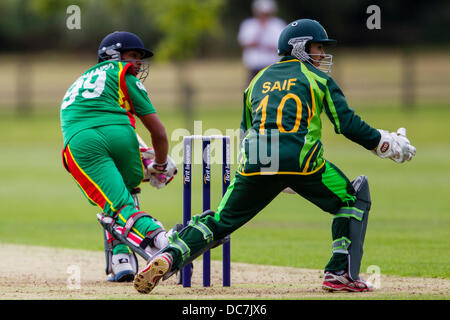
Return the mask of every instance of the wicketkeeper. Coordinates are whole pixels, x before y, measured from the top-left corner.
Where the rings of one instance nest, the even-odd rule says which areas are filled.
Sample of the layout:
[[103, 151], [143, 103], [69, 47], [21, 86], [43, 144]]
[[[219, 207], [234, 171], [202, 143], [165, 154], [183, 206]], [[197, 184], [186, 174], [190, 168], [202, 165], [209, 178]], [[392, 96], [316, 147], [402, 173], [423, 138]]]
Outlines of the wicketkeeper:
[[[168, 244], [167, 234], [160, 222], [145, 212], [140, 210], [134, 200], [132, 194], [142, 181], [150, 181], [151, 185], [157, 188], [163, 187], [172, 180], [177, 171], [175, 164], [168, 155], [168, 141], [165, 128], [161, 122], [142, 82], [148, 75], [149, 63], [142, 60], [153, 56], [152, 51], [146, 49], [138, 36], [129, 32], [115, 32], [106, 36], [100, 44], [98, 51], [98, 63], [82, 74], [70, 87], [62, 100], [60, 117], [64, 142], [63, 155], [63, 162], [83, 193], [92, 204], [101, 207], [100, 220], [109, 221], [110, 232], [105, 231], [106, 269], [109, 281], [132, 281], [137, 271], [137, 260], [129, 245], [134, 245], [151, 255]], [[140, 119], [150, 133], [153, 149], [140, 146], [135, 129], [135, 116]], [[116, 238], [111, 232], [121, 235], [122, 241]], [[146, 165], [142, 165], [145, 157]]]
[[406, 137], [406, 130], [402, 128], [395, 132], [374, 129], [360, 118], [347, 104], [344, 95], [336, 83], [328, 74], [332, 64], [332, 56], [324, 53], [324, 45], [336, 42], [327, 36], [325, 29], [316, 20], [300, 19], [287, 25], [279, 37], [278, 50], [281, 60], [258, 73], [244, 92], [244, 105], [241, 127], [245, 134], [242, 142], [241, 161], [233, 181], [219, 205], [216, 213], [194, 217], [189, 226], [171, 236], [169, 245], [135, 276], [134, 285], [139, 292], [148, 293], [156, 286], [161, 277], [165, 278], [197, 257], [209, 247], [242, 226], [269, 204], [279, 193], [288, 188], [333, 215], [332, 228], [332, 256], [325, 268], [323, 288], [332, 291], [355, 291], [360, 292], [373, 290], [371, 285], [359, 277], [363, 246], [371, 203], [368, 181], [362, 174], [351, 182], [342, 171], [323, 157], [324, 149], [321, 140], [321, 114], [325, 113], [332, 123], [337, 134], [341, 134], [382, 158], [388, 158], [400, 163], [411, 160], [417, 151]]

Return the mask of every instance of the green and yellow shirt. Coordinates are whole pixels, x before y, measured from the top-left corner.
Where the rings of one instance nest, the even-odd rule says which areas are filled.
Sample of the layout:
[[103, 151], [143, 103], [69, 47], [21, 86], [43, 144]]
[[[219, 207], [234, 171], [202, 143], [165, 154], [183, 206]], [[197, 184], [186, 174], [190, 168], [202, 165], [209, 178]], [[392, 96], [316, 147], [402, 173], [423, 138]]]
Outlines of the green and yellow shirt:
[[134, 114], [139, 116], [154, 113], [155, 109], [150, 101], [146, 90], [142, 83], [133, 75], [132, 68], [132, 64], [118, 61], [106, 61], [98, 64], [89, 69], [78, 78], [68, 89], [62, 101], [60, 116], [64, 142], [64, 147], [75, 134], [84, 129], [107, 125], [120, 124], [135, 126]]
[[[262, 70], [252, 81], [244, 93], [244, 105], [241, 129], [246, 135], [242, 142], [240, 164], [238, 170], [241, 175], [276, 174], [310, 174], [320, 169], [324, 163], [321, 137], [322, 125], [320, 117], [323, 110], [334, 126], [335, 132], [344, 136], [370, 150], [376, 147], [380, 139], [380, 133], [362, 120], [348, 105], [344, 95], [336, 83], [330, 76], [311, 65], [303, 62], [291, 56], [286, 56], [276, 63]], [[278, 163], [275, 167], [272, 162], [275, 156]]]

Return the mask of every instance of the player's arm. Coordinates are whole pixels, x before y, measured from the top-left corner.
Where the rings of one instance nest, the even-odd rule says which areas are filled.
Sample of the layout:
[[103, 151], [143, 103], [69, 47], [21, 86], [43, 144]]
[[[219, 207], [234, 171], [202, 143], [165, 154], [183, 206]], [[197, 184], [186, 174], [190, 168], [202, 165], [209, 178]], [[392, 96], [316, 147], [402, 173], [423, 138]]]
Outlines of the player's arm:
[[349, 108], [345, 97], [341, 90], [332, 78], [329, 78], [325, 91], [324, 104], [325, 113], [333, 124], [336, 133], [342, 134], [349, 139], [359, 144], [369, 150], [373, 150], [378, 144], [380, 140], [380, 133], [365, 122], [355, 113], [353, 109]]
[[378, 130], [373, 128], [361, 119], [352, 109], [348, 107], [345, 97], [340, 89], [331, 77], [328, 79], [324, 100], [325, 112], [333, 124], [337, 134], [341, 133], [349, 139], [361, 145], [382, 158], [389, 158], [399, 163], [406, 161], [410, 161], [416, 153], [416, 149], [410, 143], [406, 136], [406, 129], [401, 128], [396, 132], [390, 133], [384, 130]]
[[152, 144], [154, 150], [155, 156], [154, 162], [157, 164], [164, 164], [167, 162], [168, 144], [168, 140], [165, 127], [161, 122], [154, 107], [149, 99], [148, 94], [144, 86], [137, 78], [128, 73], [125, 77], [128, 91], [135, 113], [139, 118], [150, 133]]
[[168, 140], [165, 127], [161, 122], [157, 114], [155, 113], [139, 116], [140, 119], [144, 125], [150, 133], [152, 144], [155, 154], [155, 163], [159, 164], [163, 164], [167, 162], [168, 146]]
[[244, 93], [243, 98], [243, 113], [241, 122], [240, 127], [240, 142], [244, 139], [247, 134], [248, 130], [252, 127], [252, 114], [249, 98], [249, 89], [247, 88]]

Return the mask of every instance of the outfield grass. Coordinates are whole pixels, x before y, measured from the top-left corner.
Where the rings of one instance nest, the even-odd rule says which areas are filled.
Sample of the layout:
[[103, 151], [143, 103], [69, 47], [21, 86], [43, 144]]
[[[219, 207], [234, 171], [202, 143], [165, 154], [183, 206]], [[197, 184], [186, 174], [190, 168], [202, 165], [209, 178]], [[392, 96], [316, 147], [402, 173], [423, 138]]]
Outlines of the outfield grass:
[[[382, 160], [341, 136], [335, 135], [328, 120], [323, 116], [325, 156], [352, 179], [361, 174], [368, 175], [373, 202], [366, 239], [363, 271], [370, 265], [378, 265], [382, 273], [393, 275], [449, 278], [450, 252], [450, 181], [450, 135], [448, 129], [450, 111], [448, 107], [423, 105], [410, 112], [394, 106], [384, 106], [357, 110], [364, 120], [376, 127], [391, 130], [405, 125], [412, 143], [417, 147], [417, 156], [412, 163], [397, 164], [389, 160]], [[99, 211], [85, 200], [72, 179], [61, 166], [61, 139], [58, 111], [45, 110], [36, 113], [31, 117], [18, 118], [10, 111], [2, 110], [0, 114], [0, 218], [0, 242], [98, 250], [103, 248], [101, 228], [94, 215]], [[241, 262], [322, 269], [330, 257], [331, 237], [331, 217], [298, 196], [282, 194], [252, 221], [232, 235], [232, 261]], [[169, 227], [182, 219], [182, 178], [178, 177], [163, 190], [156, 190], [142, 185], [141, 206]], [[226, 129], [235, 129], [239, 126], [241, 109], [234, 108], [202, 109], [195, 113], [195, 119], [201, 119], [203, 132], [213, 127], [224, 133]], [[169, 136], [185, 123], [176, 110], [159, 108], [160, 117], [166, 125]], [[201, 198], [200, 165], [196, 165], [193, 182], [193, 212], [200, 212]], [[221, 200], [218, 174], [219, 166], [213, 166], [213, 207]], [[213, 259], [219, 259], [221, 250], [213, 250]], [[172, 149], [181, 140], [171, 142]], [[141, 126], [137, 131], [143, 133]]]

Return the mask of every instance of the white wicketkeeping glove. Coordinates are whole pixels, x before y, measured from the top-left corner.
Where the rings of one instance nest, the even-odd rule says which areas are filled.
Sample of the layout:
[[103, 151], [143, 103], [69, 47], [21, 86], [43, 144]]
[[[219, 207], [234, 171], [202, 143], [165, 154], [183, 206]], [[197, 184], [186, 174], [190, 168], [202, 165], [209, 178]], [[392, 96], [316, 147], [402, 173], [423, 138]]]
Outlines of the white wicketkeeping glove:
[[390, 132], [383, 130], [377, 130], [381, 133], [381, 138], [379, 144], [373, 152], [377, 155], [382, 158], [389, 158], [398, 163], [402, 163], [406, 161], [410, 161], [416, 153], [416, 148], [410, 144], [410, 141], [406, 137], [406, 128], [400, 128], [395, 132], [388, 133]]

